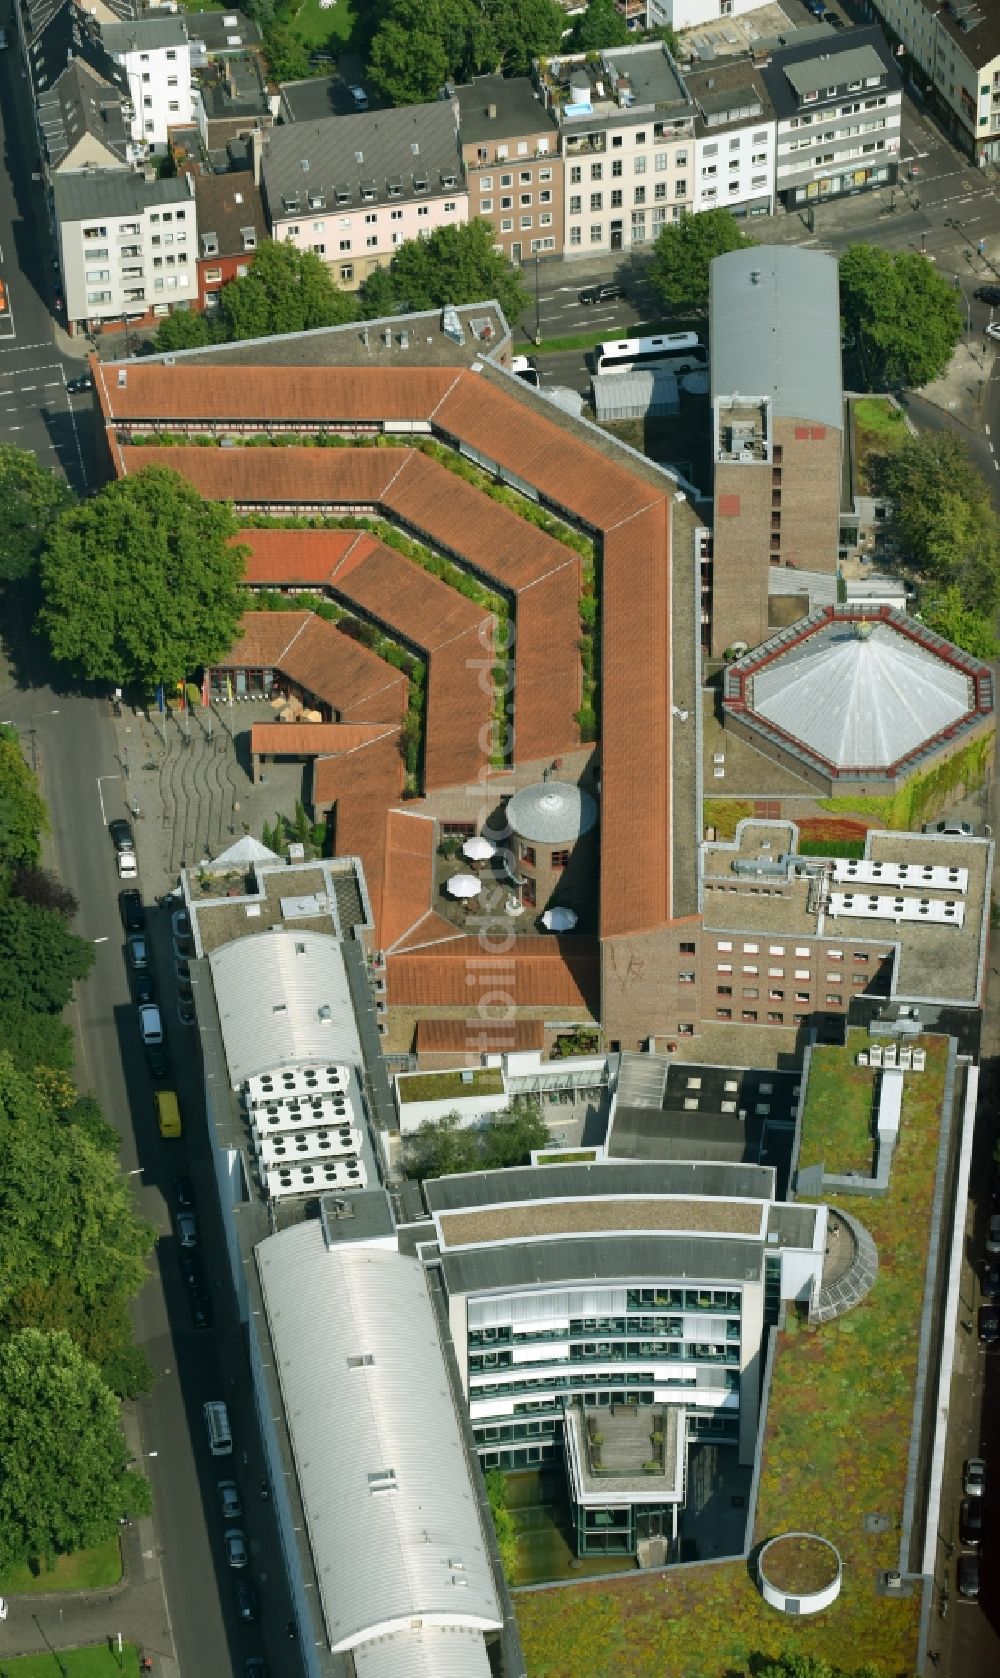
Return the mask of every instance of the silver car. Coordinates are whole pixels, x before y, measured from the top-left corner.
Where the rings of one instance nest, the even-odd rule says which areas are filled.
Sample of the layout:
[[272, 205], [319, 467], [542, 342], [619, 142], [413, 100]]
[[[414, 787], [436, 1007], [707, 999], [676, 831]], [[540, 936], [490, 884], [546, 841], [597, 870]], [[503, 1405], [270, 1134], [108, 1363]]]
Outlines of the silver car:
[[224, 1538], [227, 1560], [230, 1567], [234, 1569], [241, 1569], [247, 1566], [249, 1559], [248, 1545], [245, 1532], [238, 1528], [231, 1528], [226, 1530]]

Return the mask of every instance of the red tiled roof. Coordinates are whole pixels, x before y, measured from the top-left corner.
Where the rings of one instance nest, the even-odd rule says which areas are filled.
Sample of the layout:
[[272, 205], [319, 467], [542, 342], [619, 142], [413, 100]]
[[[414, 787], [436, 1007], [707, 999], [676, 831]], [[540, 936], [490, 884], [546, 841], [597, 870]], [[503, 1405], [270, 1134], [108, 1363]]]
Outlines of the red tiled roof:
[[479, 681], [489, 643], [489, 616], [483, 608], [393, 549], [363, 533], [338, 531], [258, 530], [250, 528], [238, 536], [251, 550], [249, 569], [255, 582], [288, 587], [306, 581], [323, 586], [429, 655], [424, 748], [424, 784], [427, 792], [474, 781], [485, 759], [481, 735], [492, 713], [489, 684]]
[[372, 742], [385, 733], [387, 724], [302, 723], [274, 723], [254, 723], [251, 728], [251, 751], [253, 756], [264, 755], [304, 756], [335, 755], [353, 751]]
[[276, 669], [297, 685], [334, 708], [344, 721], [383, 721], [400, 719], [408, 708], [408, 683], [404, 675], [314, 613], [306, 612], [247, 612], [241, 620], [241, 637], [216, 667], [221, 670], [256, 667]]
[[509, 955], [491, 956], [477, 936], [463, 936], [422, 949], [390, 955], [387, 963], [390, 1004], [426, 1008], [439, 1006], [475, 1009], [478, 1005], [497, 1006], [502, 1000], [516, 1007], [540, 1006], [585, 1008], [596, 1016], [598, 1008], [599, 970], [597, 941], [587, 938], [517, 937]]
[[602, 755], [600, 933], [603, 938], [640, 931], [667, 921], [670, 916], [670, 848], [671, 822], [670, 730], [671, 726], [669, 503], [662, 499], [650, 509], [606, 536], [604, 543], [602, 637]]
[[245, 508], [355, 505], [372, 506], [379, 504], [408, 451], [392, 449], [321, 449], [302, 447], [245, 449], [187, 446], [124, 445], [120, 451], [123, 472], [129, 476], [149, 465], [165, 466], [183, 475], [208, 499], [229, 501]]
[[607, 530], [659, 498], [655, 487], [595, 451], [545, 414], [516, 400], [489, 382], [467, 371], [453, 386], [432, 414], [434, 426], [474, 447], [484, 459], [496, 462], [532, 485], [552, 504], [564, 507], [595, 528]]
[[125, 385], [120, 384], [117, 364], [100, 364], [96, 388], [104, 415], [113, 422], [177, 421], [183, 420], [243, 423], [250, 421], [343, 421], [424, 420], [460, 374], [454, 369], [419, 366], [387, 369], [308, 367], [228, 367], [220, 363], [178, 362], [169, 367], [152, 362], [144, 366], [129, 360]]
[[544, 1048], [545, 1030], [543, 1020], [500, 1020], [477, 1018], [422, 1019], [417, 1022], [415, 1044], [417, 1054], [469, 1054], [518, 1052], [538, 1050]]
[[340, 854], [361, 856], [377, 929], [382, 926], [384, 914], [383, 898], [386, 874], [387, 810], [401, 798], [403, 783], [403, 763], [397, 729], [374, 742], [351, 753], [316, 760], [313, 772], [313, 801], [325, 807], [335, 806], [334, 824], [335, 846]]
[[401, 810], [391, 810], [387, 817], [387, 836], [382, 897], [382, 918], [377, 924], [377, 936], [382, 946], [389, 951], [428, 911], [434, 878], [436, 824], [432, 818]]

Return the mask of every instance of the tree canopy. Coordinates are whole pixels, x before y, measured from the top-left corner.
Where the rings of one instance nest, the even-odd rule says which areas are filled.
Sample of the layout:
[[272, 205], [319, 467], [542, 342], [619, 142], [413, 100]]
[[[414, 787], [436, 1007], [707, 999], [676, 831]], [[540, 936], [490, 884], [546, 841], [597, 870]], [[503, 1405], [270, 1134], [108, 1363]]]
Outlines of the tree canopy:
[[94, 962], [94, 947], [70, 930], [63, 915], [54, 909], [17, 896], [9, 896], [0, 901], [0, 1005], [33, 1013], [60, 1013], [71, 998], [74, 983], [88, 974]]
[[327, 264], [313, 251], [301, 251], [287, 241], [265, 240], [259, 247], [247, 274], [224, 285], [220, 301], [220, 315], [226, 336], [233, 341], [341, 325], [357, 317], [356, 297], [337, 288]]
[[48, 830], [48, 817], [44, 803], [38, 792], [36, 780], [23, 757], [17, 732], [14, 728], [0, 725], [0, 869], [35, 865], [40, 853], [39, 836]]
[[953, 583], [942, 592], [921, 601], [920, 613], [923, 620], [929, 627], [975, 657], [989, 661], [996, 657], [999, 650], [994, 623], [992, 615], [966, 607], [960, 587]]
[[885, 489], [895, 502], [895, 529], [905, 555], [923, 577], [929, 593], [942, 598], [951, 585], [957, 587], [965, 611], [992, 614], [1000, 601], [1000, 520], [992, 510], [988, 490], [964, 444], [951, 433], [940, 432], [909, 439], [899, 450], [886, 458], [882, 472]]
[[526, 1107], [497, 1114], [481, 1127], [466, 1126], [457, 1113], [449, 1114], [436, 1121], [425, 1121], [407, 1144], [404, 1167], [407, 1175], [419, 1179], [480, 1170], [499, 1169], [529, 1163], [531, 1151], [545, 1146], [549, 1139], [548, 1130], [536, 1107]]
[[613, 0], [589, 0], [585, 11], [575, 19], [570, 42], [573, 51], [598, 51], [625, 45], [630, 38], [624, 15], [617, 10]]
[[52, 472], [39, 465], [34, 453], [0, 443], [0, 581], [15, 581], [26, 577], [32, 570], [53, 521], [74, 499], [68, 486]]
[[214, 328], [214, 323], [201, 312], [190, 309], [174, 311], [160, 321], [155, 340], [157, 350], [167, 352], [202, 347], [215, 341], [220, 335]]
[[665, 302], [676, 309], [699, 310], [707, 307], [709, 294], [709, 270], [711, 262], [718, 255], [754, 245], [755, 241], [743, 233], [728, 210], [721, 208], [683, 217], [679, 222], [666, 225], [656, 240], [649, 268], [649, 277]]
[[50, 1564], [57, 1555], [99, 1543], [114, 1535], [122, 1515], [149, 1511], [149, 1482], [129, 1467], [127, 1449], [120, 1424], [118, 1403], [93, 1363], [84, 1357], [68, 1334], [26, 1329], [12, 1335], [0, 1347], [0, 1567], [39, 1560]]
[[848, 344], [856, 351], [861, 377], [867, 389], [894, 385], [918, 387], [943, 373], [961, 335], [963, 320], [954, 289], [921, 253], [885, 250], [864, 243], [850, 246], [840, 259], [840, 305]]
[[137, 685], [150, 694], [161, 681], [171, 686], [202, 664], [213, 662], [233, 644], [244, 602], [241, 580], [246, 550], [232, 541], [238, 526], [229, 505], [204, 500], [194, 488], [170, 469], [154, 467], [106, 486], [87, 503], [62, 514], [51, 532], [40, 566], [44, 603], [39, 617], [55, 658], [78, 669], [87, 679]]
[[394, 256], [387, 270], [376, 270], [363, 285], [361, 294], [363, 311], [369, 319], [409, 309], [416, 311], [496, 299], [511, 326], [515, 323], [529, 300], [518, 272], [494, 249], [495, 231], [485, 220], [477, 219], [465, 225], [441, 227], [428, 238], [404, 242]]
[[486, 70], [496, 68], [497, 47], [489, 15], [472, 0], [389, 0], [373, 38], [368, 59], [368, 74], [380, 93], [394, 106], [435, 100], [447, 80], [465, 81]]

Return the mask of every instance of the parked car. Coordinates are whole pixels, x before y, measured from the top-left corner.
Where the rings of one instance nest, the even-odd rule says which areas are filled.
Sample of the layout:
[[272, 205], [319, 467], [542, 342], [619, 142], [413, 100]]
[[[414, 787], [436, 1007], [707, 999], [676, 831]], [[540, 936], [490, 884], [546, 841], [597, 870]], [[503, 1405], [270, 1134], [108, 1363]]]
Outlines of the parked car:
[[246, 1658], [244, 1669], [244, 1678], [267, 1678], [267, 1672], [265, 1660], [260, 1656], [251, 1656]]
[[349, 93], [356, 110], [361, 111], [367, 110], [369, 105], [369, 97], [364, 87], [357, 85], [353, 85], [349, 87]]
[[989, 1220], [986, 1243], [986, 1251], [988, 1255], [1000, 1255], [1000, 1213], [993, 1213]]
[[974, 289], [973, 295], [975, 299], [993, 305], [1000, 305], [1000, 286], [993, 284], [987, 284]]
[[252, 1579], [240, 1577], [235, 1583], [234, 1596], [239, 1619], [246, 1623], [256, 1622], [259, 1618], [260, 1608], [259, 1594]]
[[979, 1557], [973, 1553], [964, 1553], [959, 1558], [957, 1569], [957, 1581], [958, 1595], [967, 1600], [977, 1600], [980, 1593], [980, 1580]]
[[147, 969], [135, 975], [134, 992], [136, 1004], [140, 1006], [154, 1004], [156, 1000], [155, 982], [152, 975]]
[[526, 355], [516, 355], [512, 358], [511, 370], [517, 377], [534, 388], [538, 388], [540, 384], [539, 372], [536, 363]]
[[177, 1010], [179, 1022], [185, 1026], [193, 1026], [195, 1022], [195, 1011], [191, 998], [179, 995], [177, 1003]]
[[992, 321], [987, 324], [984, 334], [992, 340], [1000, 340], [1000, 322]]
[[163, 1044], [162, 1020], [159, 1009], [156, 1005], [146, 1004], [137, 1008], [140, 1033], [144, 1047], [158, 1046]]
[[198, 1247], [198, 1234], [196, 1216], [188, 1211], [176, 1214], [176, 1228], [177, 1236], [181, 1249], [191, 1250]]
[[578, 299], [580, 304], [584, 306], [591, 306], [620, 299], [623, 295], [623, 290], [620, 285], [612, 283], [603, 283], [596, 286], [584, 288], [580, 291]]
[[181, 957], [175, 956], [175, 967], [174, 965], [175, 976], [179, 984], [183, 983], [189, 985], [190, 983], [190, 970], [188, 962], [185, 958]]
[[245, 1531], [239, 1528], [230, 1528], [225, 1532], [224, 1540], [228, 1564], [232, 1569], [241, 1569], [248, 1565], [249, 1555]]
[[146, 1060], [151, 1076], [156, 1080], [164, 1079], [167, 1075], [167, 1061], [165, 1051], [161, 1043], [146, 1046]]
[[66, 389], [69, 394], [76, 394], [87, 392], [93, 390], [93, 379], [90, 373], [85, 373], [67, 381]]
[[978, 1315], [978, 1337], [981, 1344], [985, 1346], [994, 1346], [1000, 1343], [1000, 1306], [992, 1305], [985, 1305], [980, 1308]]
[[178, 1211], [193, 1211], [195, 1207], [195, 1198], [193, 1186], [189, 1177], [185, 1175], [177, 1175], [172, 1180], [172, 1192], [175, 1205]]
[[190, 918], [186, 910], [176, 910], [171, 917], [171, 925], [175, 954], [181, 956], [188, 956], [194, 953], [194, 943]]
[[123, 880], [136, 879], [138, 875], [137, 859], [133, 851], [122, 851], [117, 854], [117, 867], [118, 877]]
[[988, 1262], [984, 1265], [981, 1278], [981, 1291], [983, 1304], [1000, 1304], [1000, 1265]]
[[122, 922], [127, 933], [143, 932], [145, 926], [145, 912], [140, 891], [136, 888], [129, 888], [119, 893], [119, 906]]
[[123, 819], [115, 819], [110, 822], [108, 830], [116, 852], [120, 853], [124, 851], [135, 852], [133, 833], [129, 822]]
[[224, 1520], [229, 1521], [238, 1519], [243, 1514], [243, 1507], [238, 1485], [234, 1480], [225, 1480], [217, 1483], [217, 1491]]
[[973, 1497], [980, 1497], [984, 1495], [985, 1483], [986, 1463], [984, 1458], [975, 1457], [966, 1460], [964, 1467], [963, 1488], [965, 1495]]
[[967, 822], [954, 819], [945, 819], [923, 825], [922, 833], [927, 834], [960, 837], [970, 837], [974, 835], [974, 828]]
[[0, 50], [8, 49], [9, 43], [6, 30], [0, 27]]
[[138, 972], [146, 970], [149, 964], [149, 955], [147, 943], [145, 936], [138, 934], [127, 937], [126, 945], [128, 960], [133, 971]]
[[211, 1327], [213, 1319], [212, 1307], [208, 1296], [200, 1290], [193, 1290], [189, 1295], [189, 1308], [193, 1328], [199, 1331], [206, 1330]]
[[200, 1261], [196, 1249], [182, 1245], [178, 1251], [179, 1270], [185, 1287], [194, 1292], [204, 1292], [204, 1277]]
[[978, 1547], [982, 1540], [984, 1524], [984, 1500], [980, 1498], [967, 1498], [962, 1499], [960, 1506], [959, 1531], [961, 1545]]

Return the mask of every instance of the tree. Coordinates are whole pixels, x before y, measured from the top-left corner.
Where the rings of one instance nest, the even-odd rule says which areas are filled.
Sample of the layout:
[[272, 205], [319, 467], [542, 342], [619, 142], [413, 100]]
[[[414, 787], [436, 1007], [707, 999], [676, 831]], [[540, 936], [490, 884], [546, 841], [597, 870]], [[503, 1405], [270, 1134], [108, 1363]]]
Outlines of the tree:
[[508, 1582], [513, 1583], [517, 1560], [518, 1547], [517, 1530], [508, 1506], [506, 1477], [501, 1470], [493, 1469], [485, 1474], [485, 1483], [490, 1511], [494, 1526], [502, 1568]]
[[624, 16], [616, 8], [613, 0], [590, 0], [585, 11], [575, 21], [570, 42], [573, 51], [598, 51], [625, 45], [629, 36]]
[[0, 1335], [7, 1332], [25, 1297], [65, 1283], [84, 1312], [99, 1316], [116, 1299], [126, 1299], [139, 1290], [146, 1277], [146, 1258], [154, 1242], [154, 1230], [133, 1214], [128, 1179], [122, 1175], [116, 1153], [90, 1135], [84, 1124], [69, 1126], [46, 1093], [50, 1086], [16, 1071], [6, 1057], [0, 1057], [0, 1155], [5, 1161], [0, 1182]]
[[305, 46], [301, 38], [291, 27], [286, 17], [278, 17], [276, 7], [274, 17], [264, 30], [264, 51], [273, 82], [303, 80], [312, 74]]
[[40, 466], [33, 453], [0, 443], [0, 580], [12, 581], [24, 578], [32, 571], [47, 534], [58, 514], [74, 500], [65, 483], [48, 470]]
[[529, 1163], [531, 1150], [545, 1147], [550, 1135], [536, 1107], [526, 1106], [496, 1114], [482, 1125], [470, 1126], [455, 1112], [434, 1121], [425, 1121], [408, 1143], [404, 1168], [409, 1176], [421, 1179], [480, 1170], [500, 1169]]
[[973, 656], [988, 661], [996, 657], [999, 650], [993, 621], [988, 614], [969, 609], [965, 604], [961, 591], [957, 585], [951, 585], [940, 594], [921, 602], [921, 617], [929, 627]]
[[29, 903], [54, 911], [67, 920], [72, 920], [78, 912], [79, 904], [74, 894], [61, 881], [53, 871], [30, 865], [22, 865], [15, 872], [11, 881], [11, 894]]
[[359, 292], [359, 300], [362, 318], [370, 320], [382, 319], [405, 311], [407, 301], [399, 298], [389, 268], [379, 267], [372, 270], [363, 283]]
[[241, 340], [340, 325], [357, 318], [356, 298], [338, 289], [327, 266], [314, 251], [300, 251], [291, 243], [267, 240], [260, 245], [247, 275], [228, 282], [221, 292], [220, 311], [229, 339]]
[[213, 324], [203, 313], [188, 309], [174, 312], [161, 320], [157, 331], [155, 343], [157, 351], [167, 352], [205, 346], [215, 341], [217, 335], [213, 330]]
[[437, 309], [451, 302], [455, 305], [497, 299], [510, 325], [515, 323], [529, 300], [518, 272], [494, 249], [495, 231], [485, 220], [477, 219], [465, 225], [441, 227], [428, 238], [404, 242], [393, 258], [388, 273], [397, 298], [407, 299], [408, 307], [415, 311]]
[[39, 836], [48, 830], [48, 816], [44, 802], [39, 794], [35, 777], [22, 756], [18, 734], [14, 728], [0, 725], [0, 866], [34, 866], [40, 854]]
[[0, 902], [0, 1004], [31, 1013], [60, 1013], [70, 999], [74, 983], [88, 974], [94, 962], [94, 946], [70, 931], [61, 913], [15, 896]]
[[566, 14], [556, 0], [487, 0], [486, 11], [492, 25], [501, 70], [505, 76], [522, 76], [530, 74], [533, 60], [555, 53], [561, 46]]
[[899, 543], [914, 565], [942, 591], [954, 584], [959, 588], [964, 608], [976, 612], [992, 613], [1000, 597], [1000, 521], [992, 510], [987, 489], [963, 443], [951, 433], [939, 432], [912, 438], [886, 459], [881, 472], [882, 486], [895, 503], [894, 520]]
[[868, 244], [851, 245], [840, 259], [840, 303], [847, 339], [856, 352], [863, 381], [868, 389], [886, 385], [921, 386], [939, 375], [946, 367], [961, 334], [963, 322], [954, 290], [921, 253], [890, 252]]
[[48, 1334], [28, 1328], [12, 1336], [0, 1349], [0, 1459], [5, 1467], [0, 1479], [0, 1566], [39, 1561], [50, 1565], [56, 1556], [99, 1543], [114, 1535], [122, 1515], [150, 1510], [150, 1498], [147, 1480], [130, 1468], [116, 1400], [99, 1373], [65, 1333]]
[[391, 0], [373, 39], [368, 60], [368, 75], [380, 92], [394, 106], [435, 100], [446, 80], [465, 81], [487, 69], [497, 68], [498, 48], [489, 17], [471, 0]]
[[40, 1067], [69, 1071], [73, 1063], [73, 1044], [70, 1029], [58, 1015], [27, 1013], [16, 1004], [0, 1003], [0, 1043], [17, 1069], [29, 1073]]
[[52, 531], [40, 567], [44, 601], [39, 618], [55, 657], [76, 667], [86, 678], [123, 685], [135, 683], [151, 694], [160, 681], [171, 687], [200, 665], [213, 662], [234, 643], [244, 602], [241, 580], [246, 549], [232, 542], [238, 526], [230, 506], [206, 500], [176, 473], [159, 466], [107, 485], [85, 505], [63, 514]]
[[707, 307], [709, 292], [709, 271], [712, 260], [721, 254], [753, 246], [755, 241], [743, 233], [728, 210], [719, 208], [692, 215], [686, 215], [677, 223], [667, 224], [656, 239], [648, 275], [665, 302], [678, 309], [699, 310]]

